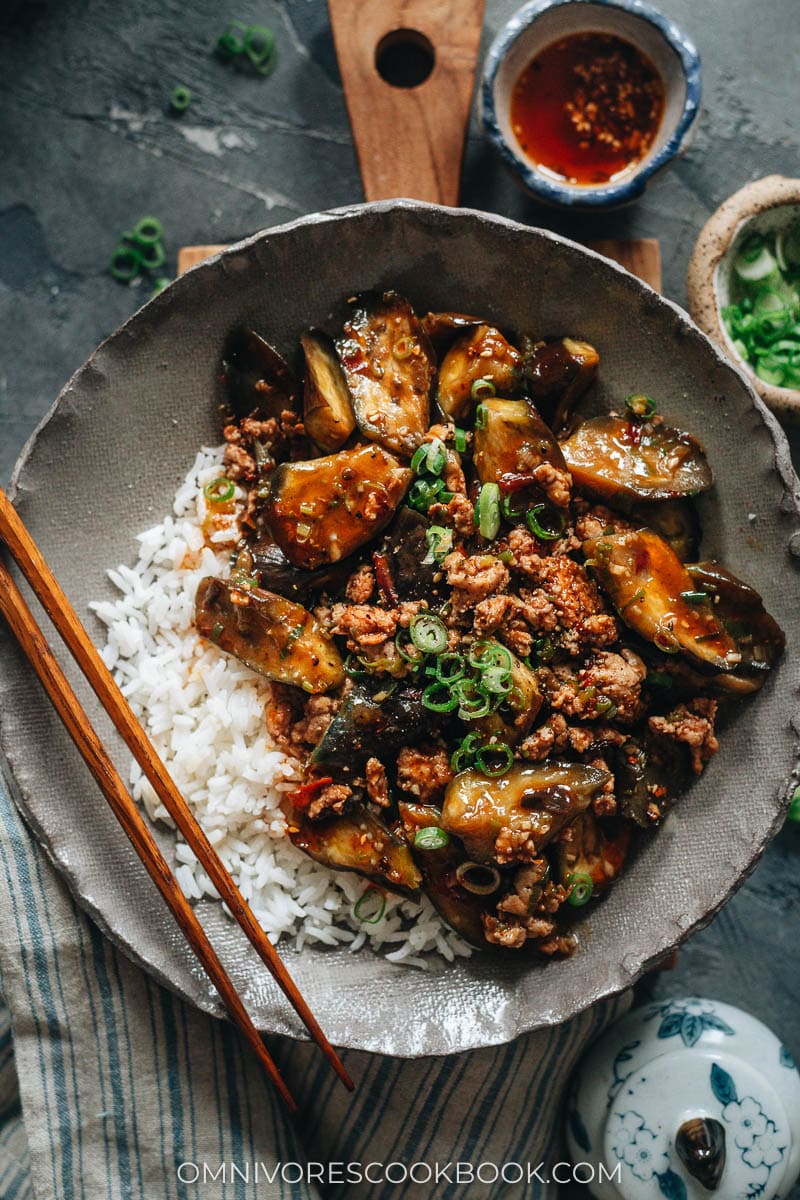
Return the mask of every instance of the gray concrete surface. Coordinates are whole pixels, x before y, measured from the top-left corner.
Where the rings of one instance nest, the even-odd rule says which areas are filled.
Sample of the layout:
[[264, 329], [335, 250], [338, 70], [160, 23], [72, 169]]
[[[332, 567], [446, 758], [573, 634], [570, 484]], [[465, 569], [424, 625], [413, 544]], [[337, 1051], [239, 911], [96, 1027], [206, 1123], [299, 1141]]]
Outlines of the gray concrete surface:
[[[105, 268], [117, 234], [146, 212], [161, 216], [172, 261], [179, 244], [231, 240], [303, 213], [362, 198], [323, 0], [239, 0], [236, 16], [271, 24], [280, 44], [275, 75], [264, 81], [238, 74], [208, 54], [224, 15], [214, 0], [198, 0], [189, 7], [175, 0], [24, 0], [0, 12], [0, 477], [5, 481], [22, 444], [68, 377], [100, 340], [136, 307], [145, 293], [117, 285]], [[797, 0], [661, 0], [661, 8], [688, 31], [700, 48], [704, 66], [704, 111], [694, 144], [685, 157], [652, 184], [644, 199], [628, 210], [590, 217], [561, 215], [532, 203], [501, 170], [473, 124], [468, 141], [462, 201], [581, 238], [652, 236], [662, 239], [665, 293], [683, 303], [685, 270], [696, 234], [710, 212], [743, 183], [774, 171], [798, 176], [797, 82], [800, 77], [800, 25]], [[650, 978], [642, 990], [659, 995], [693, 992], [722, 998], [749, 1008], [779, 1031], [800, 1060], [798, 929], [800, 925], [800, 826], [781, 833], [749, 882], [710, 927], [689, 941], [674, 972]], [[167, 115], [166, 97], [176, 82], [190, 85], [197, 100], [184, 118]], [[487, 41], [514, 9], [514, 0], [487, 0]]]

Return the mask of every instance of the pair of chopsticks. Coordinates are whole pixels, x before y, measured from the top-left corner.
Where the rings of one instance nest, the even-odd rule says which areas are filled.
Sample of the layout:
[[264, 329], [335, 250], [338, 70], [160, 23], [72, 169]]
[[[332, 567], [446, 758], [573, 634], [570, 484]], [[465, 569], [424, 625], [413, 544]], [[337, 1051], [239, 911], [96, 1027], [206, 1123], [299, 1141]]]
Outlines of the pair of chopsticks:
[[[352, 1091], [354, 1084], [241, 893], [178, 790], [6, 494], [0, 488], [0, 536], [145, 775], [236, 920], [345, 1086]], [[295, 1112], [298, 1107], [231, 981], [142, 816], [90, 722], [9, 571], [0, 556], [0, 610], [121, 825], [220, 996], [228, 1012], [256, 1054], [290, 1111]]]

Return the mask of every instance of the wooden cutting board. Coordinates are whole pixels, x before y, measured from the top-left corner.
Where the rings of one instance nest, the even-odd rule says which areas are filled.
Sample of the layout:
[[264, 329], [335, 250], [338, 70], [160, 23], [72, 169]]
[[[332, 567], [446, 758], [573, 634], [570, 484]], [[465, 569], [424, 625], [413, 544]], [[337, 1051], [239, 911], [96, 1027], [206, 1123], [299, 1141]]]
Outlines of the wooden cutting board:
[[[656, 290], [660, 292], [662, 284], [660, 246], [657, 239], [609, 239], [589, 241], [586, 243], [590, 248], [618, 263], [643, 280]], [[179, 275], [225, 248], [223, 244], [181, 247], [178, 253], [177, 267]]]

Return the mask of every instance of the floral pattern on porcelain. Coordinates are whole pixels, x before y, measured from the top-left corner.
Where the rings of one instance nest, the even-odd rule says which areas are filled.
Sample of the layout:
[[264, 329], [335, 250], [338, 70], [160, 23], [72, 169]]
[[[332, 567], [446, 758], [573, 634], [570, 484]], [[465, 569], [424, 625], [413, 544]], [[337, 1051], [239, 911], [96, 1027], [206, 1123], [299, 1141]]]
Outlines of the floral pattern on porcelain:
[[660, 1015], [662, 1019], [658, 1031], [659, 1040], [679, 1036], [687, 1048], [696, 1044], [705, 1031], [714, 1030], [731, 1037], [735, 1035], [734, 1029], [719, 1016], [711, 1002], [695, 998], [688, 998], [650, 1007], [646, 1020]]
[[764, 1110], [762, 1104], [754, 1097], [749, 1095], [739, 1098], [735, 1082], [731, 1074], [715, 1063], [710, 1070], [710, 1083], [713, 1094], [722, 1105], [721, 1114], [735, 1147], [740, 1150], [742, 1160], [754, 1173], [746, 1194], [749, 1198], [762, 1195], [767, 1186], [772, 1169], [783, 1160], [787, 1148], [786, 1144], [780, 1144], [777, 1135], [777, 1125]]

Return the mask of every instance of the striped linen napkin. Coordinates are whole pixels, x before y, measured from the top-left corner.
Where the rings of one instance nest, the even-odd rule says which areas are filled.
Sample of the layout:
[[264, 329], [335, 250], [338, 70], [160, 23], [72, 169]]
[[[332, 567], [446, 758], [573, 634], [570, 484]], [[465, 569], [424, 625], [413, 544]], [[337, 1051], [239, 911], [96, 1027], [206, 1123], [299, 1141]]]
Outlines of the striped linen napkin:
[[560, 1102], [567, 1077], [584, 1046], [630, 1005], [629, 995], [601, 1004], [564, 1026], [523, 1037], [508, 1045], [450, 1057], [404, 1060], [348, 1051], [342, 1056], [358, 1087], [349, 1097], [313, 1045], [273, 1037], [269, 1045], [300, 1104], [300, 1118], [291, 1122], [233, 1029], [188, 1007], [118, 953], [76, 905], [19, 816], [0, 777], [0, 877], [5, 894], [0, 903], [0, 969], [6, 1007], [0, 1003], [0, 1197], [4, 1200], [271, 1200], [279, 1197], [294, 1200], [387, 1200], [402, 1197], [437, 1200], [466, 1195], [471, 1200], [555, 1196], [556, 1186], [529, 1174], [542, 1163], [540, 1178], [559, 1155]]

